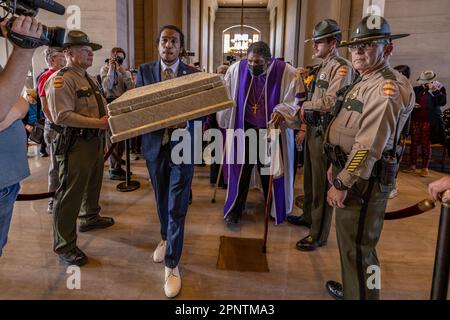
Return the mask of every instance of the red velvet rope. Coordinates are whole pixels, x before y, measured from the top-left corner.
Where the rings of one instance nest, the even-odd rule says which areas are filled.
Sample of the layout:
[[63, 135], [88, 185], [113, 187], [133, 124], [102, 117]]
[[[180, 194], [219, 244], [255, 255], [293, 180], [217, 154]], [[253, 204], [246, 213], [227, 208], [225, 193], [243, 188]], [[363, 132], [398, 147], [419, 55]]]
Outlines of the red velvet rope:
[[[54, 197], [55, 193], [56, 192], [47, 192], [49, 193], [29, 194], [19, 194], [17, 197], [16, 201], [33, 201], [45, 199], [49, 198]], [[117, 144], [113, 142], [110, 149], [105, 153], [104, 158], [104, 162], [106, 162], [111, 155], [115, 148]]]

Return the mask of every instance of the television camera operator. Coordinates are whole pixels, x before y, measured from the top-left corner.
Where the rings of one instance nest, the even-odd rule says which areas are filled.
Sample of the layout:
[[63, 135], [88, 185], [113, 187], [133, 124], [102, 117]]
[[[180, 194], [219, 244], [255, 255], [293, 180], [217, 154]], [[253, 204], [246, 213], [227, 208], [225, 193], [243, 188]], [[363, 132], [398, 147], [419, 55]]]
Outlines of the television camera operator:
[[[2, 254], [2, 250], [6, 244], [7, 238], [15, 201], [20, 188], [20, 181], [28, 177], [30, 173], [27, 160], [27, 140], [24, 126], [20, 119], [25, 115], [28, 109], [28, 105], [26, 101], [20, 97], [29, 68], [32, 62], [32, 58], [36, 48], [23, 48], [11, 41], [13, 48], [12, 53], [4, 69], [0, 75], [0, 95], [1, 99], [0, 106], [0, 146], [1, 153], [0, 158], [0, 166], [2, 169], [0, 175], [0, 257]], [[12, 33], [24, 36], [35, 38], [40, 38], [43, 31], [43, 25], [33, 17], [17, 16], [10, 25], [10, 19], [3, 20], [0, 24], [2, 35], [9, 40], [8, 34]], [[10, 30], [7, 28], [8, 23]]]
[[54, 1], [50, 2], [41, 0], [28, 1], [20, 0], [13, 1], [9, 0], [0, 0], [0, 6], [5, 14], [0, 19], [1, 36], [7, 39], [12, 44], [13, 49], [4, 69], [0, 74], [0, 165], [1, 169], [0, 174], [0, 257], [6, 243], [15, 201], [20, 188], [20, 182], [30, 175], [27, 159], [27, 140], [24, 126], [21, 119], [28, 112], [28, 104], [25, 99], [20, 97], [25, 84], [26, 77], [36, 48], [44, 45], [55, 46], [62, 44], [66, 30], [58, 27], [50, 28], [40, 23], [35, 18], [40, 8], [61, 15], [65, 14], [65, 7]]

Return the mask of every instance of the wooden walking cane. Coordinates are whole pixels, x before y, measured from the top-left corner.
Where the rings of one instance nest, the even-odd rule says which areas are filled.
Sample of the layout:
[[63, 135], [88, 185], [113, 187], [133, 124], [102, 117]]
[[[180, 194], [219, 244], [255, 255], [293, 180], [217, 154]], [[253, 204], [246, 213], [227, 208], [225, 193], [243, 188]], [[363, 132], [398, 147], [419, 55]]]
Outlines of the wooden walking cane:
[[[262, 252], [264, 253], [268, 252], [267, 251], [268, 227], [270, 211], [271, 211], [271, 207], [273, 180], [273, 176], [272, 167], [272, 161], [269, 168], [270, 172], [269, 181], [268, 191], [265, 209], [265, 221], [264, 236], [264, 240], [262, 248]], [[274, 128], [269, 125], [268, 132], [268, 137], [271, 137], [271, 130]], [[273, 150], [270, 151], [273, 152]], [[271, 144], [271, 139], [270, 142]]]

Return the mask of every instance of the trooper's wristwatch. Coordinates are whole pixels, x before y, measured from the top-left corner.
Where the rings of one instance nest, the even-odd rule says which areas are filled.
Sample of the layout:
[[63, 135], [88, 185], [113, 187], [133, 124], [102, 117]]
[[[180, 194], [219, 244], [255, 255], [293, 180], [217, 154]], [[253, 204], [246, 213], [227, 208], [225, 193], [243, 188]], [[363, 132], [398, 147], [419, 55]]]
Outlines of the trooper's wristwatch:
[[338, 178], [335, 178], [333, 182], [333, 186], [338, 190], [341, 191], [345, 191], [349, 189], [348, 187], [344, 185], [342, 181]]

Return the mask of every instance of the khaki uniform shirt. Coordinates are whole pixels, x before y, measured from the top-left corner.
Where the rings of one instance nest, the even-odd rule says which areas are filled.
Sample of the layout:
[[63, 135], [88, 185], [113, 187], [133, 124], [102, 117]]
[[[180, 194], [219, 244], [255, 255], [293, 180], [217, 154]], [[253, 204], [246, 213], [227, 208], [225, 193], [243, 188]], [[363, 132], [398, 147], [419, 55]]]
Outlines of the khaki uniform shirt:
[[306, 101], [303, 105], [303, 109], [312, 109], [321, 112], [330, 112], [334, 106], [336, 101], [336, 92], [343, 87], [352, 83], [354, 76], [354, 70], [349, 61], [340, 57], [335, 54], [332, 54], [323, 61], [319, 68], [320, 68], [316, 75], [314, 92], [310, 101]]
[[[54, 123], [61, 126], [84, 128], [100, 128], [100, 124], [99, 120], [100, 116], [99, 109], [95, 93], [101, 95], [96, 80], [92, 77], [88, 75], [84, 69], [70, 64], [66, 67], [52, 75], [46, 83], [45, 88], [47, 98], [50, 112]], [[105, 106], [106, 102], [102, 96], [103, 105], [99, 106], [104, 110], [104, 114], [106, 114]], [[88, 76], [97, 87], [92, 88], [87, 78]]]
[[327, 136], [327, 141], [334, 145], [339, 145], [343, 151], [349, 156], [345, 168], [338, 174], [338, 178], [348, 187], [352, 186], [358, 178], [369, 179], [375, 163], [379, 160], [384, 152], [393, 148], [396, 129], [398, 124], [397, 139], [415, 105], [415, 96], [411, 85], [408, 79], [386, 64], [376, 70], [363, 75], [361, 80], [345, 95], [343, 107], [330, 126]]

